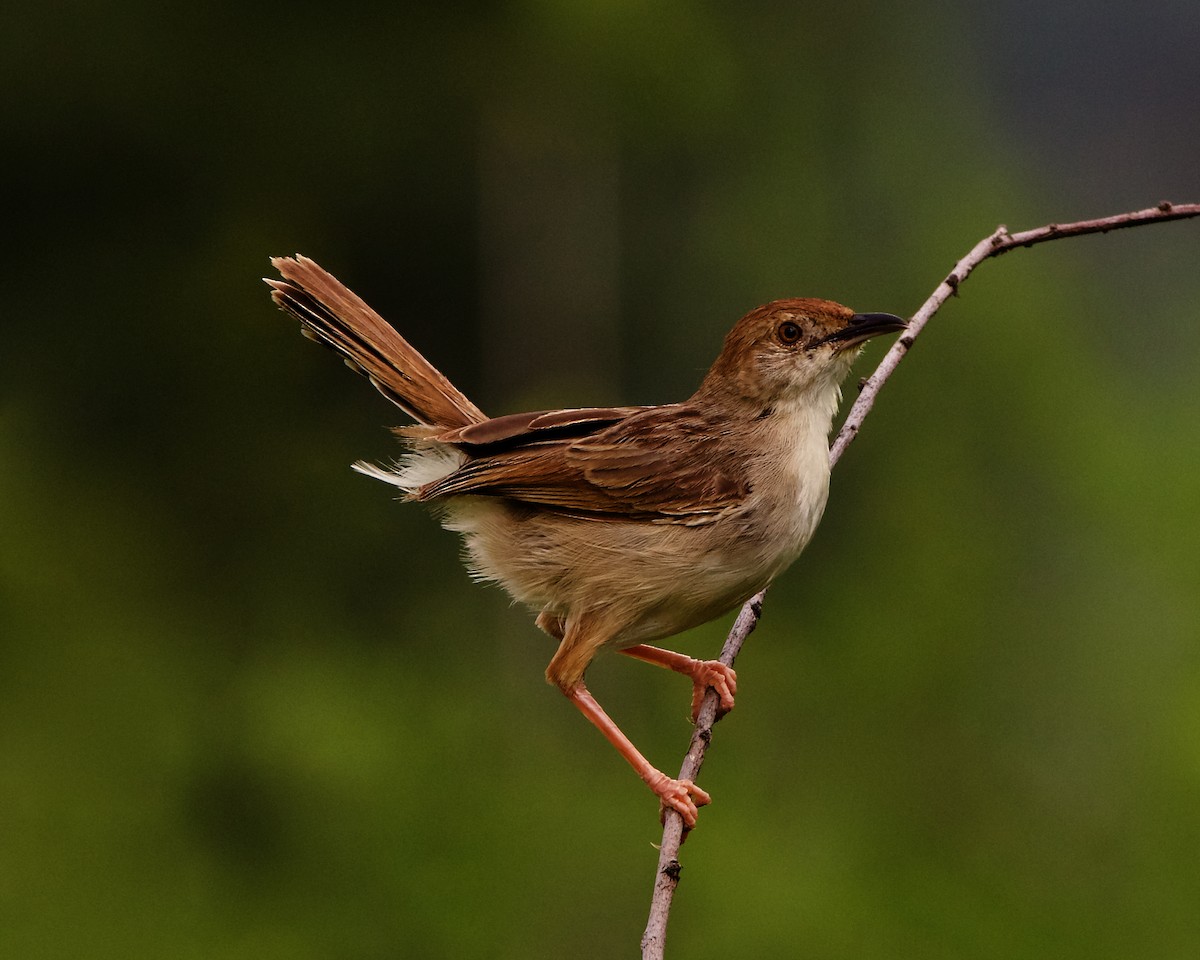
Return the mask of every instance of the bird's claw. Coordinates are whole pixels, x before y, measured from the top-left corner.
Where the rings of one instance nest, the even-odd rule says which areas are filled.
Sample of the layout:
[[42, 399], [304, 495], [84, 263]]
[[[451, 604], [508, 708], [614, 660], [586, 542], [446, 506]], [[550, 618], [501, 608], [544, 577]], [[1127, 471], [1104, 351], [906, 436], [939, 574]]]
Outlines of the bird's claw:
[[718, 718], [732, 710], [735, 704], [736, 684], [736, 673], [733, 668], [719, 661], [702, 661], [696, 660], [690, 674], [694, 684], [691, 715], [693, 724], [697, 721], [706, 691], [710, 687], [716, 691], [719, 697]]
[[688, 779], [676, 780], [659, 773], [660, 779], [649, 783], [650, 788], [660, 799], [660, 820], [665, 818], [666, 810], [671, 809], [678, 813], [682, 819], [686, 830], [694, 829], [698, 815], [698, 807], [711, 803], [711, 797], [708, 793]]

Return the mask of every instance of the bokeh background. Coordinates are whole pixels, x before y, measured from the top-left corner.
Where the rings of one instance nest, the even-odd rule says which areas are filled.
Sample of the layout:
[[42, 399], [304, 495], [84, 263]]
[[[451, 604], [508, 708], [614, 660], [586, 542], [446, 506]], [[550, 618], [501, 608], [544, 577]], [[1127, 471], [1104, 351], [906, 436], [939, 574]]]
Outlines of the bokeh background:
[[[536, 958], [633, 956], [645, 920], [658, 834], [653, 801], [602, 739], [540, 677], [552, 646], [498, 590], [469, 583], [451, 536], [347, 465], [391, 456], [397, 412], [273, 310], [261, 281], [270, 254], [313, 255], [393, 321], [487, 411], [681, 399], [695, 386], [735, 317], [775, 296], [819, 294], [863, 309], [911, 313], [962, 253], [1002, 221], [1015, 229], [1200, 198], [1200, 6], [1192, 2], [659, 2], [173, 4], [119, 1], [10, 5], [0, 16], [0, 166], [4, 195], [0, 364], [0, 956], [7, 958]], [[1167, 958], [1196, 956], [1200, 907], [1200, 222], [1053, 243], [984, 265], [927, 330], [837, 470], [823, 530], [777, 587], [740, 664], [739, 709], [722, 725], [701, 782], [716, 798], [690, 843], [667, 947], [677, 957]], [[688, 742], [686, 683], [623, 658], [605, 658], [590, 686], [655, 762], [673, 769]], [[714, 655], [730, 618], [678, 640], [688, 653]]]

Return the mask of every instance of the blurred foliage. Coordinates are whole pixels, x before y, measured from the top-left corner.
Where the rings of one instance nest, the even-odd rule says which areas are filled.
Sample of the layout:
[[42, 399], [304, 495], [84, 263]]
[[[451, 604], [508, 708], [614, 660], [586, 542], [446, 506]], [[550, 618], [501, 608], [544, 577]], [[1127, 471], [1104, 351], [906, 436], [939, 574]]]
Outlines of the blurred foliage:
[[[554, 404], [672, 401], [691, 391], [735, 316], [776, 295], [822, 295], [868, 310], [913, 311], [958, 256], [1002, 220], [1017, 228], [1197, 197], [1197, 9], [1184, 3], [1139, 5], [1137, 31], [1083, 3], [1068, 21], [1023, 28], [1019, 1], [989, 4], [985, 19], [941, 3], [628, 3], [169, 5], [125, 1], [8, 9], [0, 26], [0, 117], [6, 168], [0, 421], [0, 957], [607, 957], [634, 953], [650, 892], [657, 830], [651, 799], [601, 739], [540, 680], [552, 647], [498, 591], [470, 586], [449, 536], [345, 465], [390, 455], [394, 410], [281, 322], [259, 281], [269, 255], [305, 251], [352, 285], [491, 412]], [[824, 528], [803, 559], [779, 582], [743, 659], [738, 711], [723, 724], [702, 781], [716, 798], [689, 845], [668, 948], [680, 957], [1186, 957], [1200, 935], [1200, 589], [1200, 231], [1177, 224], [1020, 251], [982, 269], [934, 322], [839, 467]], [[653, 760], [670, 770], [687, 744], [686, 685], [663, 672], [602, 658], [591, 687]], [[1077, 79], [1054, 71], [1075, 35], [1154, 48]], [[679, 640], [692, 653], [715, 651], [726, 622]]]

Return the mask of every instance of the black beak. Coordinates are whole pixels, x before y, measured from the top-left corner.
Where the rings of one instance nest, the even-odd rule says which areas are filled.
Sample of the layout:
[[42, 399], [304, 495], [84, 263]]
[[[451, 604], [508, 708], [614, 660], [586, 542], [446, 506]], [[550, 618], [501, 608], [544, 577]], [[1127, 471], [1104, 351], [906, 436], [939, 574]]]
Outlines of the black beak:
[[856, 346], [876, 336], [900, 331], [905, 329], [907, 325], [904, 319], [887, 313], [854, 314], [844, 328], [822, 339], [819, 343], [835, 343], [839, 352]]

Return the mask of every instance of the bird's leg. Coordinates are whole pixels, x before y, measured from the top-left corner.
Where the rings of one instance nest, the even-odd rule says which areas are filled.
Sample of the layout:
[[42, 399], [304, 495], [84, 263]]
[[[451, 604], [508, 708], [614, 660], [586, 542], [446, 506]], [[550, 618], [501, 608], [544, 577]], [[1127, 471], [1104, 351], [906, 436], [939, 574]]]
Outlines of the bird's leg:
[[692, 720], [695, 724], [706, 689], [712, 687], [720, 697], [719, 716], [733, 709], [736, 690], [736, 673], [733, 668], [719, 661], [703, 661], [675, 652], [647, 645], [638, 645], [620, 650], [625, 654], [643, 661], [661, 666], [689, 677], [693, 680]]
[[711, 796], [688, 779], [678, 780], [668, 777], [649, 762], [604, 711], [581, 681], [564, 692], [588, 719], [596, 726], [630, 764], [642, 779], [659, 798], [663, 809], [669, 807], [679, 812], [688, 830], [695, 826], [698, 814], [698, 808], [711, 802]]
[[594, 654], [607, 638], [605, 631], [585, 631], [577, 620], [569, 623], [559, 648], [547, 669], [547, 679], [558, 687], [601, 732], [635, 770], [639, 776], [659, 798], [663, 809], [670, 808], [678, 812], [689, 829], [695, 826], [699, 807], [711, 802], [710, 796], [690, 780], [676, 780], [662, 773], [647, 760], [607, 714], [587, 689], [583, 681], [583, 673]]

